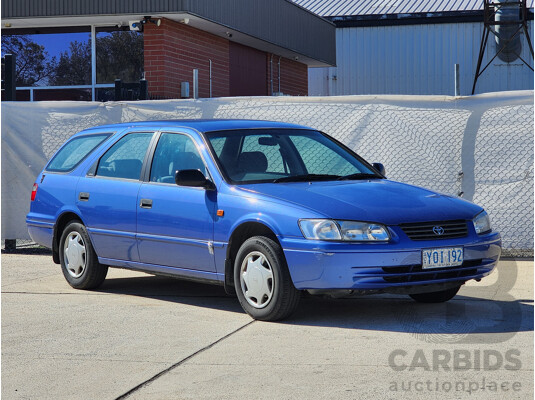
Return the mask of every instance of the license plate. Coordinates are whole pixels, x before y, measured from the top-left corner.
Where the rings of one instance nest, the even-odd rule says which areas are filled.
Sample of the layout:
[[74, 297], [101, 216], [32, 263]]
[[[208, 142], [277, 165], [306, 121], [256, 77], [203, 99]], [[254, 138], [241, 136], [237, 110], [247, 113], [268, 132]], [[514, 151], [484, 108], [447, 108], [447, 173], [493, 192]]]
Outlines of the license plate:
[[463, 247], [455, 247], [453, 248], [442, 248], [426, 249], [422, 251], [422, 269], [426, 269], [446, 267], [450, 267], [462, 265], [464, 260]]

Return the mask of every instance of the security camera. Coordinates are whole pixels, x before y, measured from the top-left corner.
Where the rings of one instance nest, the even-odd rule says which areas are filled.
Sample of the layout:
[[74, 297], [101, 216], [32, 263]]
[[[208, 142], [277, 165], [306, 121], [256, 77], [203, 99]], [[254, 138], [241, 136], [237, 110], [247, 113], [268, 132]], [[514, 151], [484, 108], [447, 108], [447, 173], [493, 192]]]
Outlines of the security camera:
[[129, 21], [129, 26], [131, 31], [139, 31], [143, 32], [144, 28], [144, 24], [145, 25], [150, 22], [150, 23], [155, 24], [158, 28], [161, 24], [161, 19], [154, 19], [149, 16], [145, 16], [142, 20], [138, 21]]
[[129, 21], [129, 27], [131, 31], [140, 31], [141, 25], [140, 21]]
[[161, 19], [154, 19], [150, 16], [145, 16], [143, 20], [140, 22], [143, 24], [145, 24], [149, 22], [154, 24], [159, 27], [161, 24]]

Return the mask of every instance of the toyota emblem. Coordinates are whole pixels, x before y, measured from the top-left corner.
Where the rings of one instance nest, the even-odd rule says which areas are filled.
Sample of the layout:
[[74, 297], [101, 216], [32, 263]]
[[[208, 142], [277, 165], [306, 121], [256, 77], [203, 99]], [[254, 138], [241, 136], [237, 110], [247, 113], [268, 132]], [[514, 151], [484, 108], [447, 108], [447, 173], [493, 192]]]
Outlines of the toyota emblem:
[[444, 233], [444, 228], [440, 226], [434, 226], [432, 230], [433, 230], [433, 232], [437, 235], [443, 235]]

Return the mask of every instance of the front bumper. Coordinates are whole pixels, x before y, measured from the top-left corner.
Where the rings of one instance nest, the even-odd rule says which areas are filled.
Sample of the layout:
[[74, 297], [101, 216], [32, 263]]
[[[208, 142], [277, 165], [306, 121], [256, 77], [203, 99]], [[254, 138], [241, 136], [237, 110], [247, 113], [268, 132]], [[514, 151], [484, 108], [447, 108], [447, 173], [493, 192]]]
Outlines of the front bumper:
[[[453, 283], [461, 284], [471, 279], [479, 279], [490, 274], [498, 262], [501, 251], [501, 239], [499, 233], [492, 232], [487, 235], [457, 239], [434, 241], [406, 241], [395, 243], [356, 244], [346, 243], [329, 243], [296, 238], [289, 238], [281, 240], [292, 280], [297, 289], [348, 289], [363, 292], [412, 292], [422, 291], [424, 285], [431, 287], [446, 287]], [[462, 266], [422, 270], [422, 249], [442, 247], [460, 247], [464, 247], [464, 262]]]

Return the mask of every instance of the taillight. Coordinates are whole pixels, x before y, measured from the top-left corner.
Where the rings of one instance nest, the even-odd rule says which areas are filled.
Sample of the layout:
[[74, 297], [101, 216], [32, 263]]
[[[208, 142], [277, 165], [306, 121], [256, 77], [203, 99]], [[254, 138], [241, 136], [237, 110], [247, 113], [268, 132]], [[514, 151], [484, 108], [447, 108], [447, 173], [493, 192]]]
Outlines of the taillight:
[[33, 188], [31, 194], [31, 201], [34, 201], [35, 199], [38, 187], [38, 184], [36, 183], [34, 183]]

